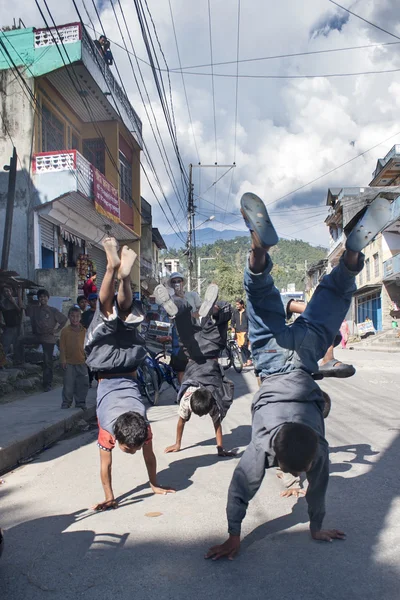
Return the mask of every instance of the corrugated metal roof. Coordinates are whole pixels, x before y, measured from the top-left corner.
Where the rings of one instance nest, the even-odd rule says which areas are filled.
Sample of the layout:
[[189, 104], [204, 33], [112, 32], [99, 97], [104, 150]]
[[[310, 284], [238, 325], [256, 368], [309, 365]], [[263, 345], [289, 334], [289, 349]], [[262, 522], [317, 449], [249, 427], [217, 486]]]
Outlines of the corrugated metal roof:
[[[116, 223], [97, 212], [93, 202], [82, 195], [78, 192], [72, 192], [60, 197], [53, 201], [37, 207], [34, 209], [40, 214], [46, 214], [47, 219], [52, 221], [56, 224], [64, 226], [73, 234], [97, 245], [102, 241], [99, 239], [94, 240], [84, 235], [85, 229], [85, 222], [93, 225], [105, 233], [105, 226], [109, 226], [111, 235], [115, 237], [118, 241], [125, 242], [134, 241], [139, 239], [137, 235], [127, 227], [121, 224]], [[52, 206], [62, 212], [63, 217], [63, 222], [52, 215]]]
[[118, 119], [118, 115], [107, 100], [103, 90], [98, 86], [87, 70], [83, 65], [75, 65], [72, 67], [65, 67], [54, 72], [48, 75], [47, 78], [82, 121], [86, 122], [97, 121], [106, 121]]

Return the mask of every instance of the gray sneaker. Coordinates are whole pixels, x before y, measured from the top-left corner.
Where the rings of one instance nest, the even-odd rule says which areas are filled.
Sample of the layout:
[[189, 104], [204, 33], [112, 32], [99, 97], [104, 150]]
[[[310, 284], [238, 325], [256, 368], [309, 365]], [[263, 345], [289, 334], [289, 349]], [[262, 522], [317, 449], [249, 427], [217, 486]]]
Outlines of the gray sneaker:
[[210, 284], [207, 288], [205, 293], [203, 302], [199, 310], [199, 314], [201, 318], [208, 317], [212, 311], [213, 308], [218, 298], [219, 289], [217, 284]]
[[156, 303], [162, 306], [170, 317], [174, 317], [178, 312], [178, 308], [174, 301], [171, 298], [167, 289], [164, 285], [161, 284], [155, 287], [154, 294]]

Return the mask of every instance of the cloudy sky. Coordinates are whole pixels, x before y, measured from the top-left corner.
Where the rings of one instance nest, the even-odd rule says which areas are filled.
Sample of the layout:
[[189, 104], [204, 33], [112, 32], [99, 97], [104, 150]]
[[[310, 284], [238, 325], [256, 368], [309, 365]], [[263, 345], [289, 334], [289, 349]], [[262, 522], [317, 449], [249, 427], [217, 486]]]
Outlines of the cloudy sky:
[[[396, 0], [342, 0], [344, 6], [391, 33], [386, 33], [351, 15], [327, 0], [285, 0], [277, 3], [270, 0], [240, 0], [239, 60], [314, 52], [360, 46], [364, 48], [239, 63], [238, 97], [236, 121], [236, 66], [238, 27], [238, 0], [170, 0], [181, 62], [185, 70], [184, 79], [193, 128], [190, 123], [181, 73], [171, 72], [172, 99], [179, 147], [184, 163], [237, 164], [215, 186], [211, 185], [227, 169], [194, 169], [193, 178], [198, 210], [197, 224], [213, 214], [215, 228], [244, 229], [238, 210], [241, 193], [255, 191], [267, 202], [280, 235], [326, 245], [328, 240], [324, 223], [326, 194], [329, 186], [368, 186], [378, 158], [384, 156], [396, 142], [400, 144], [400, 15]], [[156, 145], [126, 52], [114, 43], [112, 49], [132, 103], [142, 119], [145, 140], [176, 221], [181, 222], [184, 216]], [[166, 62], [171, 70], [180, 67], [168, 0], [147, 0]], [[151, 70], [144, 62], [140, 62], [143, 77], [176, 180], [183, 196], [178, 166], [156, 91]], [[0, 0], [3, 26], [22, 15], [26, 26], [42, 26], [42, 20], [34, 2]], [[120, 0], [137, 57], [148, 60], [138, 22], [134, 0]], [[98, 3], [102, 23], [112, 42], [124, 44], [109, 0]], [[77, 15], [71, 0], [47, 2], [57, 23], [76, 21]], [[143, 177], [142, 194], [153, 204], [155, 221], [163, 233], [172, 232]], [[211, 18], [213, 62], [232, 62], [214, 66], [214, 97], [212, 91], [209, 5]], [[324, 177], [319, 177], [378, 144], [376, 148]], [[96, 28], [100, 28], [91, 0], [84, 1]], [[76, 0], [84, 22], [90, 23], [81, 0]], [[118, 3], [114, 0], [119, 21], [129, 45]], [[370, 71], [375, 74], [332, 77], [328, 74], [364, 73]], [[160, 65], [165, 66], [149, 21]], [[326, 75], [318, 78], [300, 78], [304, 75]], [[151, 115], [150, 104], [145, 93], [145, 105]], [[136, 74], [140, 76], [135, 60], [131, 56]], [[280, 76], [276, 78], [247, 77], [243, 76]], [[165, 85], [168, 93], [168, 80], [163, 72]], [[162, 200], [169, 219], [173, 218]]]

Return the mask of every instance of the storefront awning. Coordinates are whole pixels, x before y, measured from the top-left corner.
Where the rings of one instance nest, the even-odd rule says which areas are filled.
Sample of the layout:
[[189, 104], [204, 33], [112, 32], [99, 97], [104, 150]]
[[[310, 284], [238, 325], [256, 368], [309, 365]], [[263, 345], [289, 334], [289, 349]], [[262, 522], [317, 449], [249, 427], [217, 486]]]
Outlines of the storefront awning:
[[382, 287], [382, 284], [366, 284], [368, 285], [364, 285], [360, 288], [354, 293], [354, 296], [361, 296], [366, 294], [370, 294], [375, 291], [380, 291]]
[[57, 225], [70, 236], [74, 236], [93, 244], [99, 246], [106, 235], [114, 236], [118, 241], [126, 243], [136, 241], [139, 237], [130, 229], [121, 223], [117, 223], [97, 212], [93, 202], [78, 192], [71, 192], [52, 201], [34, 208], [38, 214]]

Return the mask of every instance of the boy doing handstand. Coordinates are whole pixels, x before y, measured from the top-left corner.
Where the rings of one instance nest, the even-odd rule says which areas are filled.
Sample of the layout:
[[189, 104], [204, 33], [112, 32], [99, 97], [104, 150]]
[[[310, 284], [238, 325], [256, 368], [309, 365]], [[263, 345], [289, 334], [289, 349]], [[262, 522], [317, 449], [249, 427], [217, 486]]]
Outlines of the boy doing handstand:
[[194, 325], [192, 317], [192, 307], [186, 299], [176, 297], [172, 300], [167, 289], [161, 285], [157, 286], [154, 292], [157, 303], [162, 305], [171, 318], [173, 318], [183, 350], [189, 360], [184, 373], [180, 390], [178, 394], [179, 412], [175, 444], [166, 448], [165, 453], [178, 452], [181, 448], [182, 438], [185, 425], [193, 413], [199, 416], [210, 415], [214, 425], [218, 455], [224, 457], [233, 456], [235, 452], [224, 450], [223, 445], [222, 428], [221, 424], [233, 400], [234, 387], [232, 382], [224, 376], [218, 361], [222, 349], [226, 346], [228, 325], [231, 315], [231, 305], [226, 302], [217, 302], [218, 294], [218, 285], [212, 284], [207, 288], [204, 301], [199, 310], [201, 321], [200, 326]]
[[[101, 285], [99, 300], [94, 317], [86, 335], [85, 346], [88, 368], [98, 374], [97, 403], [97, 416], [99, 428], [98, 445], [100, 450], [101, 480], [106, 499], [95, 506], [95, 510], [104, 510], [118, 507], [112, 488], [112, 451], [117, 441], [122, 451], [131, 455], [142, 449], [152, 491], [156, 494], [166, 494], [175, 490], [160, 487], [157, 483], [156, 458], [153, 451], [151, 429], [141, 397], [136, 379], [136, 371], [143, 361], [146, 355], [144, 340], [138, 332], [138, 327], [144, 318], [138, 303], [133, 302], [130, 274], [136, 258], [135, 252], [126, 246], [121, 249], [121, 258], [118, 254], [118, 244], [114, 238], [106, 238], [103, 243], [107, 258], [107, 269]], [[118, 278], [118, 292], [115, 297], [115, 282]]]
[[249, 502], [260, 488], [267, 468], [277, 467], [295, 477], [305, 471], [308, 482], [307, 499], [311, 537], [316, 540], [329, 541], [346, 538], [341, 530], [322, 528], [325, 511], [325, 498], [329, 477], [329, 463], [328, 444], [325, 438], [323, 413], [324, 403], [322, 391], [311, 376], [318, 371], [318, 362], [332, 343], [350, 306], [352, 296], [356, 288], [354, 279], [363, 267], [364, 259], [361, 251], [390, 220], [391, 210], [389, 202], [378, 195], [347, 239], [345, 252], [338, 266], [322, 280], [303, 314], [290, 326], [286, 325], [284, 307], [271, 275], [272, 262], [268, 252], [278, 239], [263, 202], [256, 195], [248, 193], [241, 198], [241, 210], [251, 234], [252, 247], [244, 277], [249, 321], [249, 335], [255, 367], [260, 374], [261, 385], [252, 403], [252, 439], [234, 472], [228, 493], [227, 512], [229, 539], [223, 544], [211, 548], [205, 557], [216, 559], [225, 556], [232, 560], [240, 548], [241, 524], [245, 516]]

